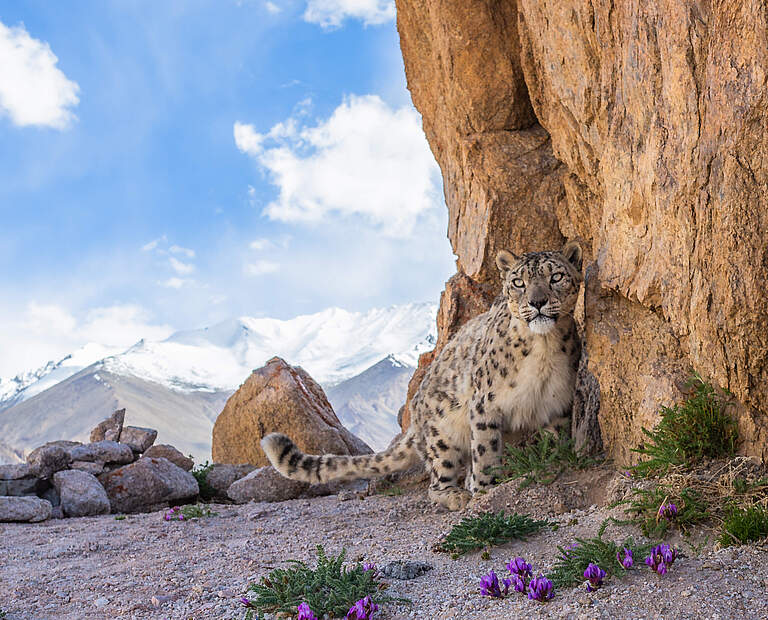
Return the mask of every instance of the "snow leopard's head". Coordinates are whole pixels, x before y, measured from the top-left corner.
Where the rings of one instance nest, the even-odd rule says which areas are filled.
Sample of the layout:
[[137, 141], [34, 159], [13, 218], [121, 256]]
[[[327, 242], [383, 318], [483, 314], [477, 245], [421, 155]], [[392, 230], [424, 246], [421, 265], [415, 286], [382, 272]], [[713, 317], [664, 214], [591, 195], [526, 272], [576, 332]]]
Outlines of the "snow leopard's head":
[[498, 253], [496, 260], [502, 279], [502, 289], [511, 311], [519, 316], [534, 334], [547, 334], [555, 325], [560, 317], [572, 313], [577, 299], [580, 283], [584, 280], [581, 272], [582, 264], [582, 249], [577, 241], [568, 241], [560, 251], [530, 252], [519, 257], [504, 249]]

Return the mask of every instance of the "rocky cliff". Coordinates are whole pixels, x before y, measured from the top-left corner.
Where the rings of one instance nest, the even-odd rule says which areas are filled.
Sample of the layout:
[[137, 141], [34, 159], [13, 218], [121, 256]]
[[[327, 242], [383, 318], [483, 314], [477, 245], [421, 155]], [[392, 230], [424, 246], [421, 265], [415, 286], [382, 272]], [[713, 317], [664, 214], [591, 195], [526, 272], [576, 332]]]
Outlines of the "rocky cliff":
[[[763, 295], [768, 277], [768, 130], [768, 8], [763, 0], [660, 0], [654, 3], [562, 0], [397, 0], [398, 24], [408, 83], [415, 105], [423, 115], [425, 132], [443, 173], [451, 242], [458, 259], [459, 275], [493, 291], [499, 286], [492, 258], [500, 247], [523, 251], [556, 247], [568, 236], [585, 240], [588, 262], [584, 320], [586, 360], [581, 374], [595, 377], [600, 393], [599, 423], [608, 454], [621, 462], [631, 459], [629, 449], [641, 441], [640, 427], [654, 424], [659, 406], [680, 400], [680, 383], [693, 368], [736, 395], [743, 452], [768, 459], [768, 310]], [[443, 304], [463, 305], [454, 295], [443, 295]], [[476, 294], [467, 305], [479, 312]]]

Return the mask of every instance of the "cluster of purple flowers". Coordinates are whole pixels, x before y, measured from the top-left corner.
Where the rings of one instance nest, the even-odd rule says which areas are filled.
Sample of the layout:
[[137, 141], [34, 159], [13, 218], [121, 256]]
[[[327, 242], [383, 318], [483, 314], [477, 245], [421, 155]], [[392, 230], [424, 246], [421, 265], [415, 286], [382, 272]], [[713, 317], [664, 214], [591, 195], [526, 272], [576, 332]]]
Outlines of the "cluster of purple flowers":
[[362, 599], [358, 600], [352, 608], [351, 607], [346, 616], [346, 620], [368, 620], [373, 617], [373, 615], [380, 607], [371, 600], [370, 596], [367, 596]]
[[617, 552], [617, 559], [620, 565], [626, 570], [630, 569], [633, 565], [633, 553], [631, 549], [625, 547], [622, 551]]
[[678, 555], [678, 551], [666, 544], [654, 546], [649, 556], [645, 560], [645, 564], [651, 568], [651, 570], [655, 572], [659, 575], [664, 575], [674, 562]]
[[673, 503], [668, 503], [670, 504], [663, 503], [660, 507], [658, 511], [658, 516], [661, 518], [665, 518], [670, 521], [677, 517], [678, 511], [677, 506]]
[[318, 620], [307, 603], [300, 603], [297, 608], [298, 615], [297, 616], [297, 620]]
[[583, 574], [586, 579], [586, 588], [588, 592], [596, 591], [603, 583], [603, 581], [606, 576], [606, 572], [594, 563], [590, 563]]
[[518, 557], [507, 563], [506, 566], [512, 578], [504, 578], [501, 583], [493, 570], [481, 578], [480, 585], [480, 595], [498, 598], [502, 598], [508, 594], [510, 587], [517, 592], [525, 594], [532, 600], [544, 601], [551, 599], [554, 595], [552, 582], [542, 575], [534, 578], [531, 565], [522, 558]]
[[183, 521], [185, 518], [179, 506], [175, 506], [166, 511], [164, 515], [164, 520], [167, 521], [175, 520], [179, 520]]

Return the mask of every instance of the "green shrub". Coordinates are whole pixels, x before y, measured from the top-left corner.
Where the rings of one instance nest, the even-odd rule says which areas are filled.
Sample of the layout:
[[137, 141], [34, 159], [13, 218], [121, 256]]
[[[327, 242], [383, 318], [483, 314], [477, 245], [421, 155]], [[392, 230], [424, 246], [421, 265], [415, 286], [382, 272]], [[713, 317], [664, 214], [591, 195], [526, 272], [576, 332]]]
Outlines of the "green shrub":
[[507, 516], [502, 512], [497, 513], [485, 513], [476, 517], [466, 517], [449, 532], [447, 536], [434, 547], [435, 550], [451, 553], [454, 558], [479, 549], [488, 549], [493, 546], [501, 545], [516, 539], [523, 539], [552, 524], [545, 520], [535, 520], [527, 515], [514, 514]]
[[[663, 538], [670, 529], [675, 527], [685, 532], [689, 526], [702, 522], [711, 517], [701, 493], [695, 489], [686, 487], [677, 492], [667, 485], [658, 485], [650, 489], [633, 489], [626, 511], [632, 518], [628, 521], [639, 526], [647, 537]], [[661, 506], [671, 504], [675, 506], [677, 513], [674, 517], [670, 518], [660, 515]]]
[[738, 436], [736, 422], [727, 411], [729, 394], [725, 392], [719, 392], [710, 384], [705, 381], [695, 373], [687, 383], [693, 394], [680, 405], [661, 408], [661, 419], [653, 430], [641, 429], [647, 440], [646, 445], [632, 450], [646, 458], [636, 465], [633, 470], [636, 475], [643, 476], [666, 473], [670, 467], [680, 465], [689, 466], [706, 458], [728, 457], [734, 454]]
[[216, 493], [215, 489], [208, 484], [207, 479], [208, 474], [214, 466], [207, 461], [203, 464], [199, 465], [195, 465], [191, 472], [197, 481], [199, 488], [199, 495], [202, 500], [209, 501], [215, 497]]
[[730, 507], [723, 524], [719, 541], [722, 546], [727, 546], [735, 544], [743, 544], [760, 540], [768, 536], [768, 510], [758, 505], [754, 505], [744, 508], [734, 506]]

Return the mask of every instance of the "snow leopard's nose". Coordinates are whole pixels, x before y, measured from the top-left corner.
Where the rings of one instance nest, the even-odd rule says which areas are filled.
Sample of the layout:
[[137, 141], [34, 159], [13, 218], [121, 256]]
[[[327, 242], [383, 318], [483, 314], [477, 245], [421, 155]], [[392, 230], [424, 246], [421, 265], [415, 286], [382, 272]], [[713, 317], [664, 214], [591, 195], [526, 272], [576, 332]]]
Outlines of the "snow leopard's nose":
[[537, 297], [529, 299], [529, 305], [539, 310], [548, 302], [547, 298], [543, 296]]

